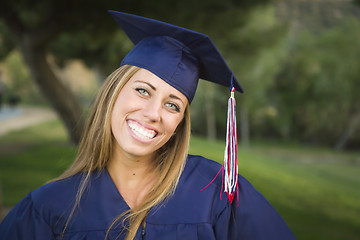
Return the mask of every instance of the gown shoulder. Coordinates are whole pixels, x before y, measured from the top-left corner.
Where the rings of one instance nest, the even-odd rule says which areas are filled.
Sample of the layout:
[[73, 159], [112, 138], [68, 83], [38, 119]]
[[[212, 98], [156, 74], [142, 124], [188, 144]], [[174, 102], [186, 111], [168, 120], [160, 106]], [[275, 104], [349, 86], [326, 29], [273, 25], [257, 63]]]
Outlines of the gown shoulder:
[[[257, 190], [255, 189], [247, 179], [240, 175], [238, 179], [239, 188], [238, 197], [238, 202], [235, 196], [232, 204], [229, 203], [225, 193], [220, 193], [222, 182], [221, 174], [220, 173], [210, 186], [202, 191], [208, 191], [210, 195], [215, 195], [212, 211], [217, 211], [213, 223], [216, 239], [268, 240], [282, 239], [289, 240], [296, 239], [294, 235], [283, 219], [264, 196]], [[188, 160], [197, 170], [198, 175], [205, 179], [205, 183], [212, 181], [222, 166], [218, 163], [200, 156], [189, 156]]]

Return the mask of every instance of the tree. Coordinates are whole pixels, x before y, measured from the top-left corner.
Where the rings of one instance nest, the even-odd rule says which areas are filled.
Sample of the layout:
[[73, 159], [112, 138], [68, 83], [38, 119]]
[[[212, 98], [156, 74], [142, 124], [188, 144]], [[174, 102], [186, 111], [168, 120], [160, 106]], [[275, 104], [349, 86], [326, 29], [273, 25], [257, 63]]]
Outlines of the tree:
[[[22, 0], [13, 1], [6, 0], [1, 2], [0, 17], [6, 27], [2, 34], [6, 31], [10, 32], [16, 46], [20, 51], [30, 71], [32, 77], [36, 82], [43, 94], [57, 112], [67, 128], [71, 140], [74, 144], [79, 141], [84, 123], [81, 108], [72, 92], [57, 77], [52, 70], [47, 60], [47, 55], [52, 54], [59, 63], [73, 57], [78, 57], [85, 60], [91, 67], [98, 66], [99, 70], [116, 67], [119, 63], [124, 53], [121, 47], [114, 50], [112, 42], [116, 37], [118, 27], [106, 13], [108, 9], [120, 10], [158, 19], [198, 30], [207, 29], [210, 23], [216, 23], [212, 20], [217, 13], [224, 14], [229, 10], [237, 9], [240, 17], [250, 8], [266, 0], [248, 1], [236, 1], [228, 0], [219, 2], [214, 0], [205, 2], [185, 0], [181, 1], [171, 1], [159, 0], [155, 3], [143, 0], [135, 1], [115, 1], [105, 0], [101, 1], [83, 0], [72, 1], [68, 0], [59, 1], [53, 0], [40, 0], [36, 1]], [[232, 19], [227, 18], [221, 22], [224, 26], [231, 25]], [[124, 38], [119, 37], [120, 41]]]
[[237, 97], [237, 112], [241, 115], [238, 119], [241, 131], [241, 142], [243, 147], [247, 147], [250, 143], [250, 128], [253, 128], [253, 137], [263, 133], [266, 126], [265, 123], [267, 116], [272, 114], [272, 109], [274, 109], [273, 102], [269, 101], [270, 98], [269, 93], [274, 83], [275, 76], [281, 70], [281, 64], [287, 55], [287, 49], [285, 44], [288, 38], [286, 34], [287, 26], [278, 21], [275, 14], [275, 9], [273, 5], [263, 5], [252, 10], [249, 13], [248, 19], [244, 25], [231, 32], [227, 32], [227, 39], [230, 43], [224, 43], [225, 54], [230, 59], [229, 63], [245, 90], [244, 97]]
[[[67, 127], [72, 142], [76, 143], [80, 141], [81, 130], [84, 123], [81, 113], [81, 109], [74, 96], [70, 91], [55, 75], [48, 63], [46, 58], [47, 56], [46, 48], [49, 42], [53, 40], [60, 32], [66, 16], [64, 6], [60, 5], [55, 2], [51, 1], [47, 3], [31, 2], [26, 1], [16, 2], [6, 1], [2, 3], [1, 12], [1, 18], [5, 23], [22, 55], [25, 62], [29, 68], [33, 79], [36, 81], [42, 92], [57, 112]], [[34, 9], [26, 12], [22, 9]]]
[[288, 119], [289, 131], [292, 137], [313, 144], [325, 144], [335, 146], [339, 149], [344, 148], [347, 141], [360, 142], [355, 132], [359, 130], [360, 103], [358, 98], [360, 69], [360, 23], [356, 18], [350, 17], [343, 20], [335, 26], [315, 33], [303, 30], [299, 34], [293, 53], [276, 78], [274, 90], [278, 104], [277, 108], [282, 110], [284, 118]]

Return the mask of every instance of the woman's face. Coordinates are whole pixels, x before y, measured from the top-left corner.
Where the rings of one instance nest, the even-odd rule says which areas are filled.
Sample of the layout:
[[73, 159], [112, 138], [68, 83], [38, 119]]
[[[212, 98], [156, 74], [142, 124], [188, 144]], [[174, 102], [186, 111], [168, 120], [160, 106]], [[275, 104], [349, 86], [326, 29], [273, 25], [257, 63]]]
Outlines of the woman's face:
[[111, 119], [111, 126], [112, 132], [116, 140], [115, 150], [122, 155], [134, 157], [152, 157], [155, 151], [164, 145], [170, 139], [178, 125], [182, 120], [184, 116], [184, 112], [188, 102], [187, 98], [180, 92], [152, 73], [144, 69], [141, 69], [133, 75], [125, 85], [119, 94], [115, 103]]

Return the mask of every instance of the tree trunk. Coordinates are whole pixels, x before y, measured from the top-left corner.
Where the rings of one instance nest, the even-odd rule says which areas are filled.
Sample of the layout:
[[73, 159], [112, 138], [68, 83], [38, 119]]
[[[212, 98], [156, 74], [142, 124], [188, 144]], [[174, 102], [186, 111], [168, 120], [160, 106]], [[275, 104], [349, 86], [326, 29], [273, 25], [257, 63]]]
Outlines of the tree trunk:
[[54, 108], [65, 125], [69, 136], [72, 143], [77, 144], [80, 142], [81, 137], [84, 124], [84, 120], [82, 114], [82, 110], [75, 97], [68, 87], [63, 84], [55, 75], [46, 59], [46, 54], [44, 48], [37, 48], [26, 44], [26, 40], [25, 41], [20, 42], [20, 50], [33, 78], [39, 87], [42, 93]]
[[342, 150], [344, 149], [346, 144], [357, 128], [359, 127], [360, 123], [360, 111], [353, 119], [343, 133], [336, 144], [335, 147], [336, 150]]
[[59, 13], [56, 8], [57, 5], [51, 5], [49, 11], [53, 13], [48, 15], [50, 17], [42, 19], [43, 21], [39, 23], [37, 27], [34, 26], [30, 27], [24, 23], [22, 18], [19, 17], [19, 11], [9, 2], [5, 1], [4, 6], [7, 10], [4, 12], [2, 17], [12, 33], [17, 46], [18, 46], [25, 62], [29, 68], [31, 76], [36, 82], [42, 93], [52, 106], [64, 123], [68, 132], [68, 135], [72, 143], [78, 144], [81, 138], [84, 122], [82, 111], [75, 97], [68, 87], [63, 84], [55, 75], [47, 61], [45, 48], [50, 41], [56, 37], [61, 30], [61, 23], [64, 19], [64, 15]]
[[241, 139], [241, 147], [246, 148], [248, 148], [250, 144], [249, 124], [248, 113], [247, 109], [245, 108], [240, 108], [240, 121]]

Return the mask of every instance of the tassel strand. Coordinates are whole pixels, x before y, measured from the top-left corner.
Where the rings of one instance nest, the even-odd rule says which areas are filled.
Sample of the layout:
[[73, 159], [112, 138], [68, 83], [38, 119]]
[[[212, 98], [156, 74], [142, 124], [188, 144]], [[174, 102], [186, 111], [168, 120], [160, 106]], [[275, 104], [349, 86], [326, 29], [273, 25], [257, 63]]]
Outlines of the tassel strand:
[[[236, 192], [239, 192], [238, 181], [238, 173], [237, 148], [238, 150], [237, 141], [236, 118], [234, 93], [235, 89], [233, 86], [231, 89], [231, 95], [228, 101], [227, 126], [226, 141], [226, 145], [224, 155], [224, 161], [223, 165], [214, 178], [209, 184], [199, 191], [204, 190], [213, 183], [213, 182], [218, 176], [221, 171], [222, 173], [222, 184], [220, 194], [220, 201], [222, 198], [222, 191], [226, 192], [227, 196], [229, 202], [232, 203]], [[237, 202], [239, 206], [239, 194], [237, 194]]]
[[[226, 145], [224, 155], [223, 173], [224, 175], [224, 190], [227, 194], [228, 199], [231, 204], [238, 188], [238, 173], [237, 150], [237, 140], [236, 121], [235, 102], [234, 93], [235, 89], [232, 88], [230, 97], [228, 101], [227, 129], [226, 138]], [[238, 195], [237, 198], [238, 200]]]

